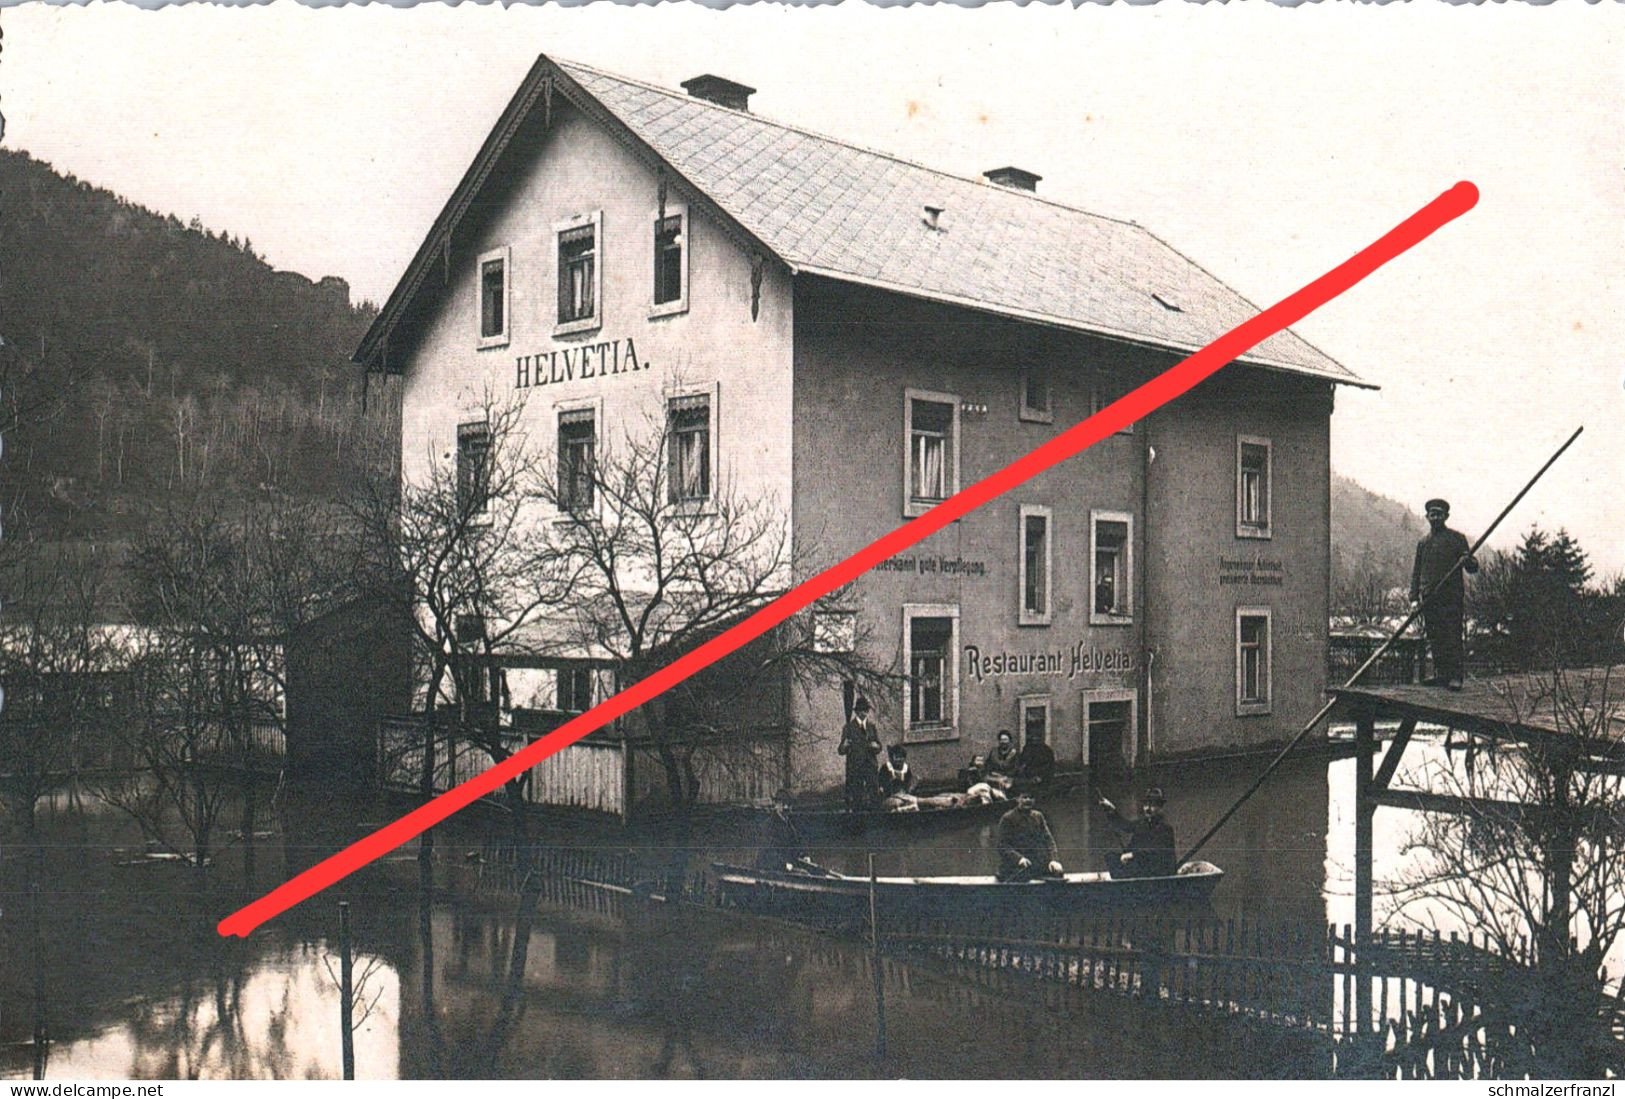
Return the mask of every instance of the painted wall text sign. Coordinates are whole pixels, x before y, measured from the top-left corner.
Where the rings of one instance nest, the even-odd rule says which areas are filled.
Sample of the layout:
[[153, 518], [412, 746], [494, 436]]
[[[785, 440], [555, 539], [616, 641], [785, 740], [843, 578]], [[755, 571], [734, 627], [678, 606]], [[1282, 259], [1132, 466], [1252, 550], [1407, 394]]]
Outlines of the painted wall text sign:
[[1250, 558], [1228, 558], [1222, 556], [1218, 557], [1219, 572], [1218, 578], [1221, 586], [1238, 585], [1278, 586], [1284, 583], [1284, 565], [1281, 560], [1257, 556]]
[[515, 387], [521, 389], [572, 381], [601, 378], [649, 369], [649, 363], [640, 360], [636, 353], [633, 339], [629, 337], [623, 340], [613, 340], [516, 357], [515, 372]]
[[1106, 673], [1124, 675], [1134, 672], [1137, 666], [1136, 654], [1131, 650], [1122, 648], [1101, 648], [1080, 640], [1070, 648], [1021, 652], [1002, 651], [985, 653], [977, 645], [966, 645], [963, 650], [968, 675], [978, 683], [986, 679], [1010, 676], [1043, 676], [1074, 679], [1081, 675]]
[[874, 566], [874, 571], [919, 574], [953, 575], [979, 577], [987, 575], [988, 569], [985, 561], [968, 559], [933, 556], [911, 556], [892, 557]]

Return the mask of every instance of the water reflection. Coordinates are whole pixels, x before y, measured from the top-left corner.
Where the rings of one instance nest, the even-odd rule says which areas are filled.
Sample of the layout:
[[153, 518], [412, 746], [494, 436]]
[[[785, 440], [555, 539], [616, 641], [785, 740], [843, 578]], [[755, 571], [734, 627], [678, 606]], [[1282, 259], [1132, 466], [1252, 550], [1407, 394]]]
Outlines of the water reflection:
[[[348, 881], [359, 973], [374, 959], [363, 996], [375, 1006], [354, 1034], [358, 1078], [1117, 1077], [1318, 1076], [1331, 1070], [1326, 1044], [1312, 1033], [1170, 1002], [975, 978], [925, 958], [883, 965], [887, 1060], [875, 1062], [875, 988], [865, 947], [725, 912], [679, 910], [631, 899], [606, 912], [538, 902], [539, 883], [503, 892], [474, 889], [481, 841], [472, 823], [438, 828], [439, 863], [430, 868], [409, 851]], [[0, 968], [0, 1073], [53, 1077], [338, 1078], [341, 1068], [339, 991], [331, 973], [339, 896], [323, 894], [245, 941], [221, 939], [212, 928], [222, 911], [308, 865], [385, 817], [385, 807], [356, 808], [287, 792], [242, 819], [276, 835], [237, 834], [205, 880], [177, 866], [141, 862], [139, 840], [121, 820], [90, 805], [47, 816], [42, 870], [32, 876], [23, 848], [5, 846], [0, 923], [8, 956], [39, 959], [45, 995], [37, 996], [30, 965]], [[1322, 939], [1326, 923], [1352, 923], [1352, 761], [1305, 758], [1291, 762], [1203, 853], [1228, 872], [1213, 904], [1219, 921], [1263, 919], [1290, 928], [1306, 942]], [[872, 846], [882, 874], [990, 871], [996, 860], [989, 825], [952, 833], [836, 844], [815, 853], [830, 865], [861, 872]], [[1183, 844], [1201, 832], [1257, 774], [1258, 760], [1164, 768], [1146, 778], [1169, 791], [1168, 816]], [[1098, 867], [1116, 840], [1081, 793], [1044, 804], [1069, 868]], [[1377, 814], [1377, 880], [1397, 878], [1409, 867], [1403, 841], [1417, 814], [1386, 809]], [[1330, 981], [1292, 987], [1320, 1015], [1339, 994]], [[38, 930], [24, 917], [30, 876], [43, 882]], [[1425, 740], [1412, 749], [1424, 763], [1443, 750]], [[49, 1044], [32, 1041], [37, 1018], [49, 1028]], [[648, 855], [665, 870], [675, 854], [662, 848]], [[730, 840], [690, 857], [702, 865]]]

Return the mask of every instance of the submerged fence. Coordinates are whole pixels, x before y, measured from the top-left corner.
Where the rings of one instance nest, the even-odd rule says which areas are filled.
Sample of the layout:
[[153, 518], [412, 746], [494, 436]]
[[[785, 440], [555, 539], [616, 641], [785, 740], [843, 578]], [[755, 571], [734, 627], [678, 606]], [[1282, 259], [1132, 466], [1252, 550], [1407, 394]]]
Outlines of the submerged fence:
[[[1591, 1035], [1546, 1033], [1531, 989], [1547, 976], [1527, 953], [1500, 950], [1488, 938], [1403, 930], [1379, 930], [1362, 947], [1350, 927], [1218, 918], [1210, 913], [1170, 916], [1130, 913], [967, 920], [888, 913], [880, 908], [875, 927], [884, 956], [911, 963], [926, 963], [972, 987], [1039, 994], [1047, 1003], [1068, 1004], [1087, 996], [1116, 995], [1184, 1010], [1241, 1018], [1313, 1038], [1324, 1056], [1318, 1070], [1328, 1075], [1398, 1079], [1473, 1079], [1553, 1075], [1554, 1040], [1592, 1045], [1586, 1065], [1625, 1071], [1625, 1003], [1595, 988], [1577, 993], [1580, 1017], [1596, 1021]], [[653, 863], [648, 856], [620, 850], [540, 848], [517, 855], [509, 847], [491, 846], [479, 871], [482, 885], [516, 892], [527, 878], [542, 900], [616, 917], [638, 896], [713, 907], [721, 900], [707, 874], [679, 857]], [[1360, 1018], [1358, 983], [1369, 987], [1369, 1015]]]

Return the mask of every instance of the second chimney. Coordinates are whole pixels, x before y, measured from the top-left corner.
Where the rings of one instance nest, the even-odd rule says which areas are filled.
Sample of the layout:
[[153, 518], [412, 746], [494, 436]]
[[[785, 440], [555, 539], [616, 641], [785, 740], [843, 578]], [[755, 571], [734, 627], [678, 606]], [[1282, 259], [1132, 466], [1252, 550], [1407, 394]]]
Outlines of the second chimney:
[[682, 82], [680, 86], [692, 96], [734, 110], [749, 111], [748, 99], [757, 89], [711, 74], [704, 74]]
[[991, 183], [1013, 189], [1031, 192], [1036, 192], [1036, 186], [1042, 177], [1034, 173], [1011, 166], [1007, 166], [983, 172], [984, 176]]

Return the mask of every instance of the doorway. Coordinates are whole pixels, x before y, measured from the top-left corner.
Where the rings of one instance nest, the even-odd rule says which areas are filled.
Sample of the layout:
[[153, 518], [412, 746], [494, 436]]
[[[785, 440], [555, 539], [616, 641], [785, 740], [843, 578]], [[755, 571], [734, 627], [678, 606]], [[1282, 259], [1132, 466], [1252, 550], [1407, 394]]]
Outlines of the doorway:
[[1092, 784], [1096, 786], [1115, 786], [1127, 781], [1133, 765], [1137, 700], [1133, 690], [1083, 691], [1081, 709], [1084, 746], [1084, 760]]

